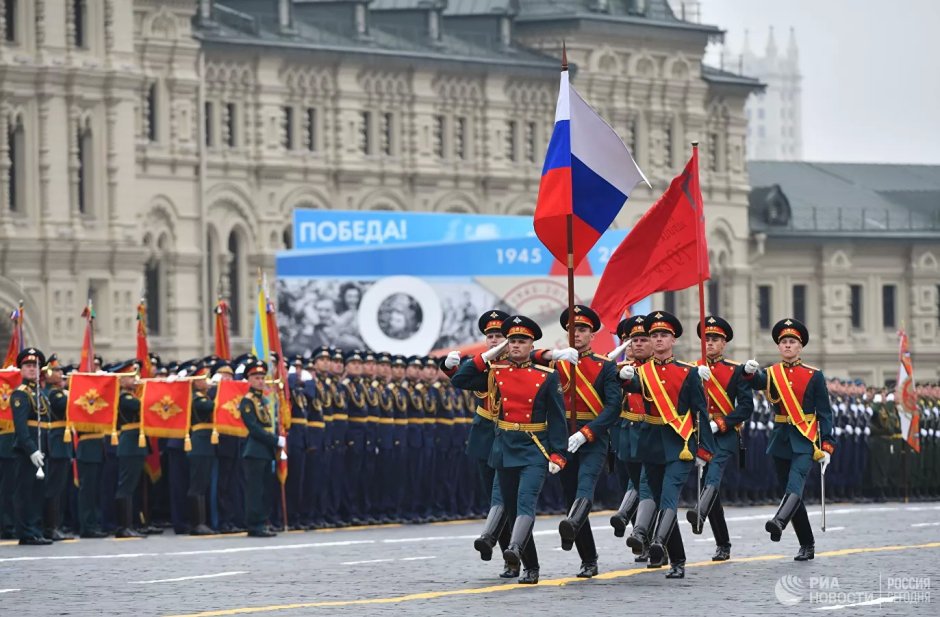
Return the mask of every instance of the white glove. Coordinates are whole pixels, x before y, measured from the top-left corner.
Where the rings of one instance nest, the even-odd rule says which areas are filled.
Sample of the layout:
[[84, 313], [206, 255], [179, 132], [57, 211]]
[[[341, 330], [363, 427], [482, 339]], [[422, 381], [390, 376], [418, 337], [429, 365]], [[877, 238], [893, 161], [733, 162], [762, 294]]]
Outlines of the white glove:
[[750, 421], [749, 424], [749, 429], [751, 430], [755, 430], [756, 428], [756, 424], [754, 421]]
[[632, 365], [627, 365], [620, 369], [619, 375], [620, 379], [626, 381], [632, 380], [635, 374], [635, 369]]
[[577, 350], [571, 347], [551, 350], [546, 354], [549, 359], [556, 361], [565, 361], [573, 364], [578, 362], [580, 353]]
[[703, 382], [710, 380], [711, 376], [711, 372], [708, 366], [701, 365], [697, 367], [698, 374], [700, 378]]
[[752, 375], [758, 371], [761, 365], [754, 359], [750, 359], [745, 362], [744, 367], [744, 372], [747, 374]]
[[920, 431], [920, 435], [924, 437], [926, 437], [929, 433], [928, 429], [924, 428], [921, 428]]
[[696, 467], [703, 468], [706, 466], [707, 462], [703, 459], [699, 457], [696, 457], [694, 462]]
[[710, 420], [709, 425], [712, 433], [715, 434], [719, 432], [719, 427], [715, 421], [714, 420]]
[[568, 444], [567, 451], [573, 454], [577, 452], [579, 448], [587, 442], [587, 438], [580, 431], [571, 435], [568, 440]]
[[844, 430], [850, 435], [854, 434], [855, 430], [853, 426], [851, 425], [846, 425], [846, 426]]
[[29, 457], [32, 463], [38, 468], [42, 467], [44, 463], [44, 454], [40, 450], [36, 450], [38, 451], [33, 452]]
[[835, 427], [834, 430], [835, 435], [837, 436], [841, 436], [843, 431], [844, 430], [840, 427]]
[[621, 356], [626, 349], [630, 343], [629, 339], [623, 343], [608, 354], [608, 359], [613, 360]]
[[555, 463], [550, 461], [548, 464], [548, 469], [550, 474], [554, 475], [558, 473], [561, 469], [561, 467]]
[[283, 436], [278, 436], [277, 441], [277, 447], [282, 449], [286, 447], [286, 438]]
[[819, 462], [821, 466], [821, 473], [824, 475], [829, 464], [831, 460], [831, 456], [828, 452], [824, 452], [822, 457]]
[[889, 402], [893, 402], [895, 399], [894, 392], [890, 393], [886, 396], [886, 401]]
[[867, 436], [871, 434], [871, 432], [870, 427], [867, 427], [867, 425], [864, 429], [864, 434]]
[[288, 457], [285, 449], [282, 449], [280, 453], [280, 460], [285, 461], [289, 458]]
[[455, 350], [450, 352], [449, 352], [445, 359], [444, 364], [445, 369], [451, 369], [457, 366], [460, 362], [460, 353]]
[[486, 362], [490, 362], [499, 355], [508, 344], [508, 339], [505, 339], [498, 345], [482, 353], [482, 359]]
[[874, 395], [873, 399], [873, 403], [881, 403], [883, 399], [881, 394], [879, 393]]
[[758, 430], [763, 430], [766, 428], [764, 423], [759, 421], [758, 421], [756, 426]]

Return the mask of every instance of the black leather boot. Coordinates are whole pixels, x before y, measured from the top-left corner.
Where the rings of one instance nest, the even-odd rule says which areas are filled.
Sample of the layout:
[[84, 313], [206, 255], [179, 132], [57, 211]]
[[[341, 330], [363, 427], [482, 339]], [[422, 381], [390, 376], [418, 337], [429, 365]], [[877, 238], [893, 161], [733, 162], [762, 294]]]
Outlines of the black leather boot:
[[635, 556], [635, 563], [646, 563], [649, 559], [649, 553], [648, 548], [644, 548], [640, 554]]
[[118, 498], [116, 501], [116, 508], [115, 513], [117, 520], [117, 527], [115, 534], [115, 538], [144, 538], [144, 534], [139, 533], [134, 529], [132, 524], [133, 518], [132, 512], [133, 508], [132, 500], [128, 498]]
[[530, 568], [524, 570], [523, 576], [518, 579], [518, 584], [537, 584], [539, 581], [539, 568]]
[[680, 563], [672, 564], [669, 570], [665, 576], [665, 578], [670, 579], [683, 579], [685, 576], [685, 561]]
[[649, 546], [649, 560], [648, 567], [652, 568], [657, 567], [662, 567], [668, 563], [668, 553], [665, 546], [677, 523], [677, 513], [675, 509], [669, 509], [663, 511], [652, 540]]
[[597, 560], [590, 562], [582, 562], [581, 569], [576, 576], [579, 578], [591, 578], [598, 574]]
[[204, 497], [199, 496], [189, 497], [190, 513], [190, 535], [199, 536], [214, 535], [214, 531], [206, 525], [206, 518]]
[[794, 561], [806, 561], [813, 560], [815, 555], [815, 546], [812, 544], [806, 545], [800, 547], [798, 554], [794, 557]]
[[631, 548], [634, 555], [641, 555], [648, 550], [648, 543], [651, 529], [657, 512], [657, 508], [654, 500], [650, 499], [643, 499], [638, 505], [636, 515], [636, 521], [633, 527], [633, 531], [626, 541], [627, 546]]
[[58, 541], [74, 539], [74, 535], [63, 533], [60, 528], [60, 503], [58, 498], [46, 500], [44, 504], [44, 530], [43, 534], [45, 538], [54, 541]]
[[718, 495], [718, 490], [716, 486], [709, 485], [704, 488], [699, 500], [698, 509], [692, 509], [687, 511], [687, 521], [691, 524], [693, 533], [697, 535], [702, 533], [706, 519]]
[[783, 531], [791, 520], [801, 501], [798, 495], [791, 493], [787, 493], [783, 498], [776, 513], [771, 520], [767, 521], [765, 525], [765, 530], [770, 533], [770, 539], [775, 542], [780, 541]]
[[507, 560], [504, 564], [504, 568], [503, 572], [499, 575], [501, 579], [502, 578], [506, 579], [519, 577], [520, 573], [520, 569], [518, 565], [514, 566], [510, 565]]
[[712, 558], [712, 561], [725, 561], [730, 559], [730, 554], [731, 544], [723, 544], [717, 546], [716, 551]]
[[[496, 544], [506, 520], [506, 514], [504, 506], [495, 505], [490, 507], [483, 530], [479, 538], [474, 541], [474, 547], [480, 554], [481, 559], [485, 561], [491, 561], [493, 550]], [[512, 576], [518, 576], [518, 572]]]
[[576, 537], [581, 527], [587, 520], [592, 508], [592, 502], [586, 498], [576, 498], [569, 511], [567, 518], [562, 520], [559, 525], [559, 532], [561, 539], [561, 546], [563, 550], [570, 551], [572, 548]]
[[624, 537], [626, 528], [636, 511], [639, 503], [639, 496], [637, 490], [631, 489], [626, 492], [618, 510], [610, 519], [610, 523], [614, 530], [615, 537]]
[[[517, 516], [513, 525], [509, 545], [502, 555], [508, 565], [517, 568], [519, 567], [522, 561], [522, 554], [526, 544], [530, 541], [530, 537], [534, 523], [534, 517], [530, 516]], [[536, 573], [536, 582], [537, 580], [537, 569], [535, 569]]]

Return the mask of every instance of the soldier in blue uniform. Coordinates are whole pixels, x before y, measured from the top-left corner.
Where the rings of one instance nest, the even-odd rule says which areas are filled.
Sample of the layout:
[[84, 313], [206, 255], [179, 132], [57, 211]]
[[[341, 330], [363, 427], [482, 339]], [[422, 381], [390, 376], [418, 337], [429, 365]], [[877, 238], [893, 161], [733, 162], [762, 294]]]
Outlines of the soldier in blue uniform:
[[[220, 434], [216, 448], [217, 472], [218, 531], [223, 534], [243, 531], [244, 514], [243, 505], [243, 479], [241, 459], [242, 438], [230, 435]], [[224, 360], [219, 360], [212, 367], [214, 382], [234, 379], [233, 366]], [[211, 387], [208, 396], [214, 400], [216, 395], [216, 390]]]
[[[570, 550], [575, 544], [581, 559], [581, 568], [576, 577], [590, 578], [598, 574], [596, 545], [588, 518], [593, 506], [595, 487], [606, 461], [609, 447], [609, 430], [620, 417], [621, 388], [615, 364], [605, 356], [594, 353], [591, 347], [595, 334], [601, 327], [600, 317], [589, 307], [584, 305], [574, 305], [574, 348], [537, 351], [534, 355], [535, 361], [556, 368], [565, 394], [566, 416], [569, 428], [567, 464], [559, 476], [569, 514], [558, 524], [562, 550]], [[569, 312], [566, 308], [559, 317], [562, 328], [569, 329]]]
[[[476, 466], [482, 493], [488, 503], [486, 522], [479, 538], [473, 543], [484, 562], [492, 559], [492, 552], [497, 543], [504, 552], [508, 546], [510, 536], [506, 510], [496, 477], [496, 470], [488, 464], [495, 435], [495, 429], [499, 411], [495, 407], [495, 387], [489, 382], [486, 389], [472, 393], [476, 399], [465, 452]], [[506, 341], [501, 329], [503, 321], [510, 316], [504, 311], [493, 309], [482, 314], [478, 320], [478, 327], [484, 337], [488, 349], [496, 348]], [[459, 352], [451, 351], [441, 364], [445, 374], [452, 378], [456, 372], [461, 360]], [[514, 578], [519, 576], [518, 569], [505, 564], [501, 578]]]
[[[168, 497], [171, 523], [176, 534], [189, 534], [191, 530], [189, 522], [192, 515], [191, 502], [188, 496], [188, 486], [190, 475], [188, 456], [184, 448], [184, 440], [179, 438], [167, 438], [159, 440], [160, 447], [164, 464], [166, 493]], [[179, 364], [174, 371], [174, 375], [186, 378], [198, 363], [198, 359], [192, 359]], [[162, 367], [154, 366], [156, 374], [163, 372]]]
[[379, 521], [376, 511], [378, 505], [374, 486], [377, 470], [377, 443], [379, 428], [380, 405], [379, 400], [379, 384], [376, 379], [376, 355], [371, 352], [364, 352], [363, 357], [361, 381], [365, 394], [368, 413], [365, 425], [365, 445], [363, 461], [363, 479], [361, 484], [363, 492], [361, 497], [363, 521], [367, 524], [375, 524]]
[[118, 474], [118, 481], [115, 493], [115, 516], [117, 524], [115, 536], [119, 538], [136, 537], [145, 537], [134, 529], [134, 498], [143, 470], [145, 459], [149, 451], [146, 441], [141, 438], [140, 430], [141, 414], [141, 404], [135, 393], [138, 383], [139, 367], [135, 359], [110, 366], [109, 371], [120, 374], [119, 381], [120, 389], [117, 428], [119, 435], [117, 450]]
[[704, 484], [697, 508], [686, 512], [694, 534], [701, 534], [707, 517], [711, 526], [717, 546], [713, 561], [724, 561], [730, 558], [730, 538], [719, 493], [723, 472], [728, 462], [737, 459], [739, 448], [739, 434], [736, 429], [743, 423], [749, 421], [754, 411], [750, 378], [758, 369], [757, 361], [749, 360], [743, 365], [724, 358], [724, 349], [733, 337], [733, 330], [730, 324], [720, 316], [705, 316], [704, 324], [698, 323], [697, 334], [706, 341], [706, 359], [711, 378], [705, 383], [705, 395], [710, 419], [709, 430], [715, 436], [716, 448], [715, 454], [704, 470]]
[[397, 459], [401, 446], [400, 441], [396, 439], [395, 414], [393, 395], [390, 385], [392, 360], [390, 354], [382, 353], [376, 356], [375, 376], [370, 385], [374, 395], [376, 422], [375, 444], [377, 452], [374, 473], [372, 477], [371, 490], [376, 521], [380, 523], [390, 523], [396, 515], [395, 489], [401, 477]]
[[[628, 479], [623, 488], [625, 493], [617, 512], [609, 519], [616, 537], [624, 537], [627, 524], [635, 519], [636, 511], [640, 500], [639, 493], [641, 484], [642, 458], [639, 448], [640, 438], [647, 425], [643, 422], [646, 411], [643, 394], [624, 392], [622, 398], [620, 418], [619, 442], [616, 449], [618, 462], [622, 467], [622, 474]], [[629, 340], [632, 359], [618, 365], [618, 371], [628, 365], [638, 367], [647, 362], [652, 356], [652, 349], [648, 330], [646, 328], [646, 315], [635, 315], [621, 321], [616, 332], [620, 338]], [[645, 562], [649, 557], [644, 550], [636, 558], [636, 562]]]
[[307, 526], [314, 529], [324, 528], [335, 524], [336, 511], [332, 504], [330, 489], [330, 477], [332, 473], [332, 445], [331, 440], [332, 410], [332, 399], [329, 386], [331, 382], [329, 374], [330, 350], [326, 347], [319, 347], [313, 351], [313, 355], [307, 363], [307, 369], [312, 377], [304, 382], [304, 391], [308, 400], [307, 447], [305, 458], [304, 487], [304, 508]]
[[516, 315], [505, 320], [501, 328], [506, 340], [507, 357], [502, 361], [494, 361], [503, 348], [497, 346], [462, 364], [452, 380], [456, 387], [477, 391], [487, 391], [490, 377], [494, 382], [496, 405], [500, 412], [489, 464], [496, 469], [509, 518], [514, 520], [509, 545], [502, 555], [511, 566], [525, 565], [525, 571], [518, 583], [535, 584], [539, 579], [539, 561], [532, 533], [539, 494], [547, 473], [556, 474], [566, 465], [567, 432], [561, 386], [553, 368], [533, 365], [530, 358], [535, 340], [541, 339], [541, 331], [538, 325], [528, 317]]
[[343, 486], [343, 500], [344, 508], [340, 511], [343, 518], [352, 525], [365, 525], [364, 502], [363, 496], [367, 486], [364, 475], [364, 461], [367, 445], [367, 426], [369, 411], [365, 388], [362, 382], [363, 351], [351, 350], [344, 355], [346, 376], [342, 378], [341, 385], [346, 401], [346, 413], [348, 420], [344, 448], [343, 462], [346, 480]]
[[[648, 567], [655, 568], [670, 563], [671, 567], [666, 577], [672, 579], [685, 578], [685, 552], [677, 521], [679, 494], [694, 466], [705, 466], [715, 449], [711, 431], [698, 431], [698, 444], [694, 442], [695, 426], [707, 426], [708, 420], [702, 382], [711, 376], [707, 367], [697, 367], [674, 360], [673, 349], [676, 339], [682, 335], [682, 325], [675, 316], [665, 311], [656, 311], [646, 316], [647, 327], [652, 344], [653, 359], [639, 367], [625, 366], [620, 370], [620, 378], [628, 382], [624, 387], [629, 392], [643, 393], [646, 406], [644, 421], [647, 425], [640, 438], [639, 450], [643, 459], [643, 473], [635, 525], [627, 543], [636, 555], [649, 550]], [[658, 523], [653, 531], [658, 509], [659, 513]]]
[[429, 457], [427, 440], [424, 421], [425, 417], [423, 387], [420, 382], [420, 373], [423, 366], [423, 360], [417, 356], [409, 356], [405, 370], [405, 379], [401, 382], [408, 399], [408, 446], [407, 455], [408, 482], [404, 505], [404, 518], [412, 522], [428, 522], [427, 513], [427, 481], [426, 476], [430, 471], [427, 467], [427, 461]]
[[331, 497], [336, 519], [335, 523], [337, 527], [348, 527], [351, 523], [348, 517], [349, 510], [346, 488], [347, 484], [346, 465], [347, 433], [349, 429], [348, 412], [348, 402], [345, 389], [341, 384], [345, 370], [344, 363], [344, 355], [341, 350], [335, 349], [330, 352], [330, 378], [327, 383], [329, 388], [332, 401], [332, 420], [329, 431], [331, 437], [333, 450], [330, 480], [330, 487]]
[[409, 417], [410, 411], [410, 398], [405, 379], [407, 360], [403, 355], [396, 355], [391, 359], [389, 387], [393, 407], [394, 421], [394, 439], [393, 443], [394, 451], [390, 472], [395, 480], [388, 483], [392, 501], [390, 518], [396, 522], [408, 522], [405, 511], [410, 481], [406, 480], [409, 469], [410, 439]]
[[291, 421], [287, 436], [288, 472], [285, 485], [286, 504], [289, 530], [303, 530], [306, 526], [302, 523], [303, 511], [306, 461], [309, 401], [305, 389], [305, 377], [302, 357], [296, 356], [293, 362], [293, 371], [288, 376], [288, 384], [291, 398], [290, 403]]
[[52, 353], [42, 371], [46, 386], [45, 394], [49, 402], [50, 417], [48, 423], [43, 425], [43, 438], [46, 445], [43, 449], [46, 454], [43, 520], [43, 536], [57, 542], [74, 537], [63, 532], [60, 528], [70, 473], [73, 450], [71, 440], [65, 440], [67, 395], [63, 387], [63, 372], [56, 355]]
[[210, 367], [205, 359], [197, 368], [193, 375], [192, 392], [191, 425], [190, 432], [191, 449], [188, 455], [189, 479], [187, 497], [189, 504], [189, 534], [194, 535], [210, 535], [215, 533], [207, 523], [207, 498], [209, 491], [213, 467], [216, 461], [215, 445], [212, 444], [214, 400], [208, 396], [209, 386], [208, 380]]
[[246, 522], [249, 537], [272, 537], [277, 534], [266, 527], [266, 505], [271, 501], [266, 494], [272, 485], [273, 465], [275, 458], [275, 447], [282, 448], [286, 446], [286, 438], [275, 435], [272, 412], [264, 395], [264, 384], [267, 373], [267, 363], [257, 359], [249, 359], [245, 366], [245, 374], [249, 384], [249, 391], [238, 407], [248, 432], [242, 455], [246, 483], [245, 490], [245, 504]]
[[43, 441], [39, 426], [49, 422], [49, 401], [39, 387], [39, 368], [45, 364], [45, 356], [37, 348], [26, 348], [18, 354], [16, 364], [22, 375], [22, 383], [9, 395], [15, 434], [13, 448], [15, 457], [13, 497], [15, 532], [20, 545], [49, 545], [53, 540], [43, 537], [41, 515], [44, 493], [44, 484], [41, 478], [37, 478], [38, 470], [43, 469], [47, 452], [42, 451]]
[[455, 511], [456, 485], [457, 478], [454, 467], [456, 453], [451, 447], [451, 436], [453, 432], [453, 408], [446, 388], [439, 378], [439, 361], [432, 357], [426, 357], [423, 375], [426, 391], [427, 409], [435, 409], [433, 422], [429, 422], [429, 433], [433, 436], [434, 448], [433, 475], [430, 490], [433, 497], [432, 508], [432, 520], [449, 520]]
[[753, 387], [765, 390], [775, 412], [773, 432], [766, 452], [773, 457], [779, 487], [783, 490], [784, 496], [776, 513], [764, 526], [773, 542], [779, 541], [786, 526], [792, 521], [801, 548], [794, 560], [805, 561], [815, 558], [815, 540], [802, 498], [803, 488], [813, 462], [819, 462], [823, 475], [835, 449], [832, 434], [832, 414], [825, 377], [819, 369], [803, 364], [799, 354], [810, 339], [806, 326], [796, 319], [788, 318], [778, 322], [772, 329], [772, 338], [778, 346], [782, 361], [756, 373], [753, 378]]

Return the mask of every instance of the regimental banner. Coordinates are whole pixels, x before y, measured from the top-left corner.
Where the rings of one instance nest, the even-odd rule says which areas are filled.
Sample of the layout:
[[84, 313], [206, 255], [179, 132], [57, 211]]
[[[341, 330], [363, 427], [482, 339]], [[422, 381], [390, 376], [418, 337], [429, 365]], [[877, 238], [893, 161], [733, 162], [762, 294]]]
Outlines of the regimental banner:
[[0, 371], [0, 430], [8, 431], [14, 429], [12, 411], [10, 404], [10, 398], [13, 392], [18, 388], [22, 381], [21, 374], [19, 369], [5, 369]]
[[[277, 320], [286, 355], [310, 353], [320, 345], [406, 354], [424, 354], [435, 350], [470, 349], [481, 340], [476, 321], [482, 312], [495, 307], [513, 314], [526, 314], [543, 325], [545, 347], [568, 340], [556, 317], [567, 305], [566, 269], [535, 238], [530, 217], [404, 213], [321, 211], [296, 210], [294, 222], [295, 248], [277, 254]], [[628, 230], [607, 231], [575, 272], [576, 303], [590, 304], [601, 270]], [[394, 223], [396, 231], [380, 242], [365, 239], [366, 230]], [[592, 347], [603, 354], [614, 347], [614, 337], [598, 336]], [[648, 299], [633, 307], [634, 312], [650, 312]], [[353, 227], [339, 227], [344, 221]]]
[[119, 394], [119, 376], [115, 374], [81, 373], [74, 373], [69, 374], [68, 401], [66, 415], [67, 424], [73, 430], [92, 433], [111, 433], [116, 430], [117, 410]]
[[154, 380], [144, 380], [141, 399], [141, 430], [148, 437], [160, 437], [182, 439], [188, 435], [191, 419], [191, 407], [192, 401], [191, 382], [187, 380], [169, 381], [152, 379]]
[[249, 386], [247, 381], [226, 380], [219, 382], [215, 398], [214, 413], [214, 419], [215, 431], [222, 434], [240, 437], [246, 437], [248, 432], [241, 415], [239, 408], [242, 398], [248, 394]]

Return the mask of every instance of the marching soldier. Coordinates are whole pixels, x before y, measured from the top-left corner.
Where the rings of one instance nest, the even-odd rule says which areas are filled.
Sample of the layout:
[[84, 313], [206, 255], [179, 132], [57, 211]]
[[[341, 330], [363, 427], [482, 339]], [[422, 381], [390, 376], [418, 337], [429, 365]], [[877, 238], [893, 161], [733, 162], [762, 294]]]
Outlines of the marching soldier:
[[[640, 499], [639, 494], [641, 484], [642, 458], [639, 448], [640, 438], [647, 425], [643, 422], [646, 411], [642, 394], [624, 391], [621, 404], [619, 440], [616, 450], [618, 461], [623, 467], [623, 473], [628, 478], [623, 499], [617, 511], [609, 520], [616, 537], [624, 537], [627, 524], [634, 520]], [[618, 325], [617, 333], [621, 340], [626, 339], [630, 342], [630, 351], [633, 359], [618, 365], [618, 371], [628, 365], [636, 368], [647, 362], [653, 353], [647, 329], [645, 315], [635, 315], [621, 321]], [[637, 562], [644, 562], [649, 558], [645, 550], [635, 557]]]
[[[494, 382], [496, 404], [500, 410], [490, 462], [496, 470], [509, 518], [514, 519], [509, 544], [503, 555], [505, 561], [516, 567], [523, 563], [525, 570], [519, 584], [536, 584], [539, 579], [539, 561], [532, 533], [539, 493], [548, 473], [556, 474], [566, 465], [567, 430], [565, 422], [561, 387], [554, 369], [532, 364], [530, 357], [534, 343], [542, 334], [538, 325], [528, 317], [517, 315], [504, 320], [501, 329], [507, 341], [463, 363], [452, 379], [456, 387], [477, 391], [487, 391], [489, 378]], [[504, 361], [495, 361], [505, 345], [508, 352]]]
[[874, 395], [872, 407], [870, 450], [869, 465], [874, 501], [878, 503], [884, 503], [887, 499], [887, 492], [894, 479], [891, 472], [892, 460], [895, 453], [895, 435], [900, 426], [900, 421], [894, 401], [894, 393], [887, 394], [879, 393]]
[[[685, 578], [685, 552], [677, 521], [677, 513], [679, 494], [693, 466], [703, 467], [711, 458], [715, 449], [711, 431], [699, 431], [698, 446], [693, 442], [694, 454], [689, 448], [696, 426], [708, 425], [702, 382], [711, 376], [707, 367], [697, 367], [674, 360], [673, 349], [676, 339], [682, 335], [682, 325], [675, 316], [665, 311], [657, 311], [646, 316], [647, 328], [651, 339], [653, 359], [638, 367], [626, 366], [621, 369], [620, 377], [629, 383], [624, 386], [628, 392], [642, 392], [646, 407], [644, 421], [647, 425], [641, 435], [639, 447], [643, 461], [643, 476], [641, 480], [640, 497], [633, 532], [626, 542], [637, 556], [645, 550], [649, 551], [648, 567], [655, 568], [671, 563], [671, 567], [666, 577], [672, 579]], [[653, 531], [658, 508], [661, 513]]]
[[[474, 541], [474, 547], [480, 554], [482, 560], [489, 561], [492, 557], [492, 552], [497, 543], [504, 552], [508, 546], [510, 535], [505, 506], [496, 476], [496, 470], [489, 465], [489, 458], [495, 436], [495, 429], [498, 412], [495, 403], [495, 390], [493, 383], [488, 383], [485, 390], [473, 393], [477, 400], [465, 451], [476, 466], [482, 493], [489, 504], [485, 525], [480, 537]], [[487, 349], [493, 349], [505, 341], [501, 328], [503, 321], [510, 316], [503, 311], [494, 309], [483, 314], [478, 320], [478, 328], [484, 336]], [[452, 378], [461, 360], [459, 352], [452, 350], [444, 360], [442, 366], [445, 373]], [[519, 576], [519, 570], [506, 564], [500, 578], [514, 578]]]
[[50, 416], [48, 426], [43, 424], [43, 437], [47, 446], [45, 450], [48, 454], [45, 471], [45, 494], [43, 518], [44, 522], [44, 537], [57, 541], [73, 538], [60, 530], [64, 502], [67, 492], [73, 449], [71, 441], [65, 439], [67, 395], [63, 387], [63, 372], [56, 355], [52, 354], [43, 370], [46, 387], [46, 394], [50, 408]]
[[117, 430], [119, 435], [117, 448], [118, 470], [118, 481], [115, 496], [115, 515], [117, 526], [115, 534], [116, 538], [146, 537], [134, 529], [134, 496], [138, 486], [146, 457], [149, 451], [147, 443], [140, 434], [141, 418], [141, 404], [135, 393], [138, 383], [139, 368], [136, 360], [129, 360], [110, 367], [110, 372], [119, 374], [119, 384], [121, 392], [119, 397]]
[[[570, 426], [575, 428], [568, 437], [567, 464], [559, 475], [569, 515], [558, 524], [562, 549], [568, 551], [576, 544], [581, 561], [581, 568], [576, 577], [590, 578], [598, 574], [596, 546], [588, 519], [592, 509], [596, 484], [607, 459], [609, 444], [609, 429], [619, 419], [621, 393], [615, 364], [605, 356], [595, 354], [591, 348], [592, 341], [601, 324], [600, 318], [589, 306], [574, 305], [574, 349], [536, 351], [535, 358], [538, 363], [550, 363], [557, 368], [560, 381], [565, 394], [566, 416]], [[560, 316], [560, 322], [567, 331], [569, 323], [569, 312], [566, 308]]]
[[273, 471], [272, 463], [275, 459], [275, 448], [285, 448], [287, 438], [275, 435], [272, 415], [267, 401], [264, 396], [264, 385], [268, 367], [264, 361], [252, 358], [247, 361], [245, 368], [245, 374], [249, 384], [249, 392], [241, 401], [239, 409], [248, 432], [242, 456], [245, 476], [245, 511], [249, 537], [273, 537], [277, 534], [266, 527], [266, 505], [271, 502], [266, 493], [272, 483], [270, 477]]
[[207, 524], [207, 510], [206, 506], [213, 466], [216, 460], [215, 447], [212, 443], [214, 401], [208, 395], [209, 385], [208, 380], [209, 367], [204, 360], [193, 375], [192, 389], [191, 450], [188, 454], [189, 470], [189, 483], [187, 495], [189, 503], [190, 535], [211, 535], [215, 533]]
[[701, 534], [707, 517], [711, 526], [717, 546], [713, 561], [724, 561], [730, 558], [730, 538], [719, 493], [719, 489], [726, 464], [737, 457], [740, 445], [737, 427], [748, 421], [753, 413], [753, 399], [748, 376], [753, 375], [758, 369], [757, 361], [751, 360], [742, 365], [724, 358], [724, 349], [733, 337], [733, 329], [725, 319], [714, 315], [705, 317], [704, 324], [698, 323], [697, 334], [706, 341], [706, 361], [711, 374], [709, 380], [705, 382], [705, 395], [710, 419], [709, 428], [715, 437], [716, 447], [715, 454], [704, 470], [704, 487], [699, 499], [698, 508], [686, 513], [694, 534]]
[[785, 494], [776, 513], [764, 526], [773, 542], [779, 541], [786, 526], [791, 521], [801, 546], [795, 561], [806, 561], [814, 558], [815, 545], [813, 533], [802, 498], [803, 488], [813, 462], [819, 462], [824, 475], [834, 449], [832, 437], [832, 415], [825, 377], [819, 369], [803, 364], [799, 354], [810, 339], [807, 328], [797, 320], [789, 318], [777, 322], [772, 330], [772, 338], [778, 346], [782, 361], [756, 373], [753, 378], [754, 389], [764, 389], [775, 410], [774, 426], [767, 453], [772, 455], [779, 485]]
[[49, 545], [53, 540], [43, 537], [41, 514], [44, 491], [42, 476], [38, 471], [44, 468], [46, 454], [42, 450], [42, 436], [40, 432], [40, 423], [47, 424], [49, 420], [49, 402], [39, 388], [39, 368], [45, 364], [45, 358], [41, 351], [34, 348], [26, 348], [18, 354], [16, 364], [22, 374], [22, 382], [10, 396], [10, 405], [13, 417], [14, 433], [13, 451], [15, 456], [13, 498], [15, 530], [20, 545]]

